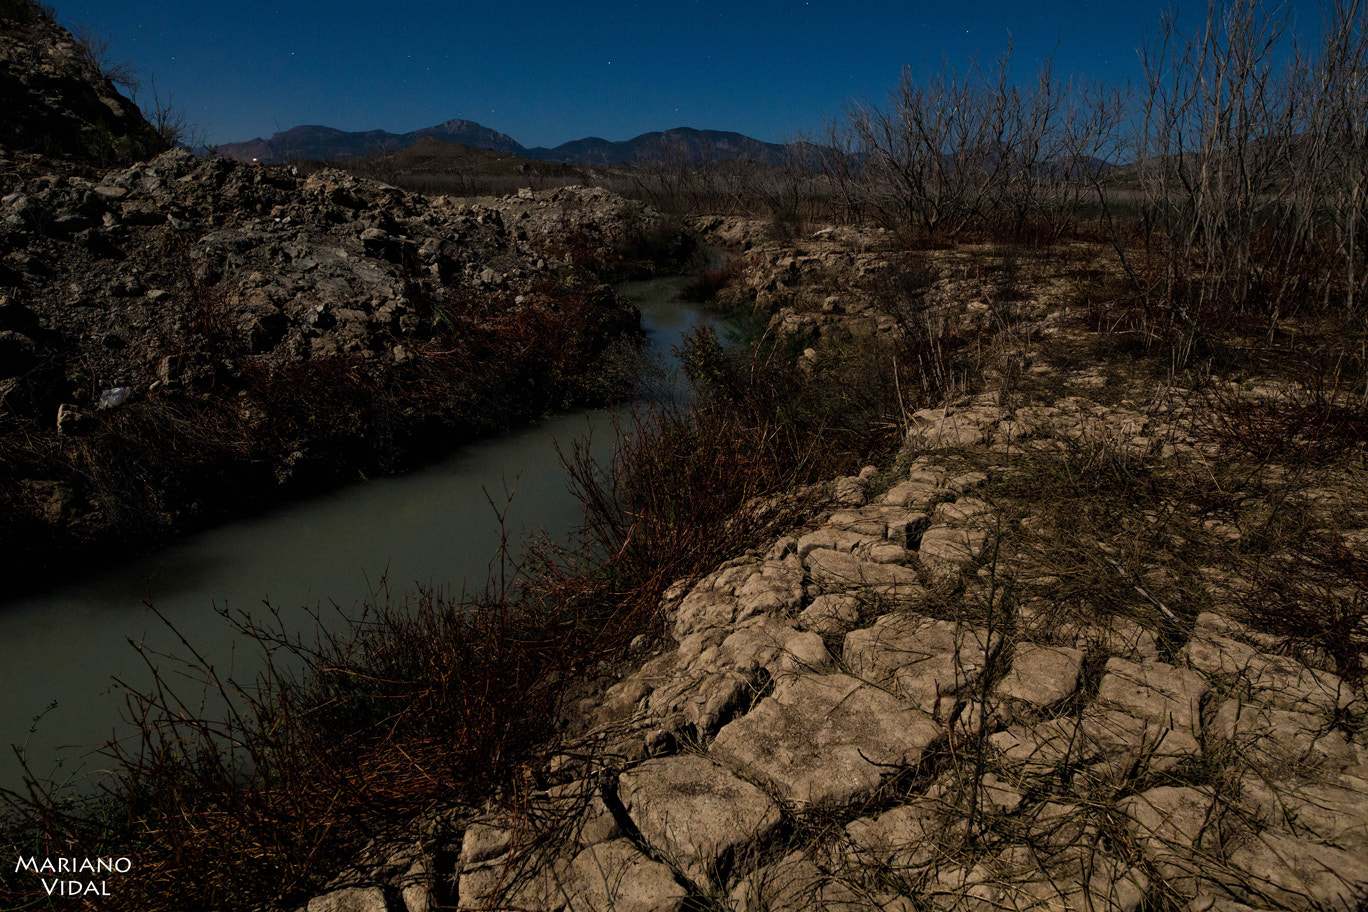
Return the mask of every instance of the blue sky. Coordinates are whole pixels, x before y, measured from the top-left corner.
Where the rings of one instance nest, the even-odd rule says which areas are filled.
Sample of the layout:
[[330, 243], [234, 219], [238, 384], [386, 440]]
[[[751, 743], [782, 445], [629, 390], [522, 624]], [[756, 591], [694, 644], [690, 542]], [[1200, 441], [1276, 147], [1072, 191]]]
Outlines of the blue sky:
[[[1163, 11], [1175, 8], [1180, 25], [1196, 31], [1205, 16], [1205, 5], [1081, 2], [874, 2], [819, 0], [688, 0], [578, 4], [542, 0], [420, 3], [217, 0], [54, 0], [58, 20], [69, 28], [80, 25], [109, 40], [111, 57], [132, 63], [214, 143], [247, 140], [304, 124], [403, 132], [462, 117], [508, 134], [526, 146], [551, 146], [592, 135], [616, 141], [677, 126], [732, 130], [772, 142], [819, 129], [852, 99], [883, 100], [905, 65], [932, 70], [944, 59], [961, 66], [975, 54], [990, 61], [1013, 43], [1013, 73], [1028, 79], [1044, 59], [1053, 58], [1054, 73], [1121, 83], [1140, 79], [1137, 48], [1158, 29]], [[1285, 6], [1298, 33], [1313, 38], [1322, 20], [1316, 3], [1298, 0]]]

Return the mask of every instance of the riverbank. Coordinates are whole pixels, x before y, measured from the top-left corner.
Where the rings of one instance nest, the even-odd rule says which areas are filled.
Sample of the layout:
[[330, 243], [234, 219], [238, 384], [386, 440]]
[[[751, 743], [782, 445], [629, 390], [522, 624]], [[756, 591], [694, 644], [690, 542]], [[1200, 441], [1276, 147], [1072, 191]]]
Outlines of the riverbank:
[[972, 372], [959, 369], [937, 407], [910, 410], [898, 456], [832, 482], [811, 518], [670, 587], [658, 605], [668, 633], [654, 653], [602, 672], [562, 704], [559, 748], [495, 802], [430, 814], [400, 842], [376, 840], [364, 865], [307, 904], [309, 912], [454, 908], [601, 909], [1030, 908], [1101, 909], [1358, 909], [1368, 885], [1368, 740], [1364, 445], [1352, 403], [1314, 384], [1315, 347], [1280, 362], [1243, 362], [1239, 379], [1213, 372], [1174, 376], [1164, 349], [1133, 346], [1097, 278], [1110, 267], [1105, 249], [1081, 247], [1029, 259], [1019, 249], [965, 247], [933, 253], [888, 285], [889, 252], [836, 231], [787, 250], [756, 248], [733, 295], [783, 294], [774, 322], [816, 326], [827, 341], [801, 356], [815, 368], [858, 340], [907, 330], [909, 320], [876, 300], [843, 295], [865, 279], [918, 300], [915, 326], [973, 343]]
[[[339, 629], [387, 590], [403, 595], [420, 588], [451, 595], [484, 590], [500, 559], [510, 568], [520, 564], [526, 549], [542, 539], [566, 543], [581, 521], [581, 505], [569, 488], [559, 452], [580, 443], [600, 462], [610, 458], [615, 421], [629, 420], [634, 405], [626, 402], [610, 409], [579, 410], [543, 417], [525, 427], [458, 446], [446, 456], [397, 475], [353, 482], [184, 537], [157, 551], [23, 597], [9, 590], [0, 599], [0, 689], [12, 695], [0, 707], [0, 744], [22, 745], [27, 771], [41, 781], [78, 783], [89, 773], [83, 791], [96, 791], [103, 763], [91, 754], [115, 732], [131, 733], [131, 724], [120, 728], [124, 707], [121, 689], [109, 686], [115, 678], [131, 688], [142, 688], [150, 674], [138, 650], [187, 657], [179, 642], [182, 637], [207, 661], [247, 682], [262, 670], [263, 655], [220, 613], [264, 615], [268, 601], [296, 633]], [[641, 312], [647, 359], [664, 359], [695, 325], [709, 323], [709, 315], [673, 299], [681, 278], [622, 283], [615, 290]], [[21, 763], [8, 749], [0, 757], [0, 789], [24, 790]], [[669, 396], [653, 369], [650, 375], [656, 395]], [[165, 623], [147, 609], [153, 604]]]
[[551, 410], [609, 402], [631, 394], [638, 316], [605, 282], [682, 260], [690, 248], [687, 238], [658, 215], [599, 190], [570, 188], [473, 203], [423, 198], [335, 171], [304, 174], [216, 159], [202, 161], [179, 149], [136, 167], [99, 173], [72, 164], [7, 159], [2, 190], [9, 211], [0, 240], [5, 266], [0, 322], [0, 551], [6, 569], [78, 565], [152, 547], [178, 533], [354, 477], [397, 470], [486, 432], [506, 430]]

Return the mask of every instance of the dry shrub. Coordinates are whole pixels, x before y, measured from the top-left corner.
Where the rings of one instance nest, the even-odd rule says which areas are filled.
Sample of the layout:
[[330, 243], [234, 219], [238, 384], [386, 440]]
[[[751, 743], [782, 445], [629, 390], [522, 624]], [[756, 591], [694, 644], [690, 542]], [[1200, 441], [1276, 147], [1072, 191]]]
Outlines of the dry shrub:
[[708, 266], [680, 289], [678, 295], [681, 300], [693, 302], [705, 302], [714, 300], [722, 289], [735, 285], [745, 275], [745, 265], [743, 259], [732, 257], [718, 264]]
[[[64, 804], [37, 788], [30, 796], [4, 795], [28, 823], [7, 834], [15, 845], [46, 843], [40, 854], [83, 857], [109, 853], [137, 857], [133, 875], [121, 879], [115, 904], [139, 908], [250, 908], [266, 899], [294, 904], [321, 888], [373, 836], [440, 803], [473, 800], [540, 754], [555, 715], [554, 675], [582, 656], [560, 634], [570, 623], [548, 623], [495, 596], [472, 601], [422, 593], [404, 602], [378, 601], [335, 633], [308, 644], [273, 611], [264, 621], [245, 615], [229, 619], [261, 646], [267, 668], [255, 683], [223, 678], [186, 643], [187, 660], [147, 653], [154, 685], [126, 695], [141, 736], [104, 748], [115, 777], [98, 803]], [[175, 680], [183, 675], [203, 685], [199, 695]], [[91, 806], [105, 808], [105, 817], [92, 818]]]
[[1347, 541], [1336, 529], [1301, 535], [1289, 543], [1287, 552], [1265, 563], [1252, 574], [1253, 585], [1243, 607], [1256, 627], [1274, 636], [1287, 651], [1320, 666], [1328, 659], [1333, 668], [1349, 685], [1356, 687], [1368, 680], [1368, 556], [1361, 546]]
[[[772, 343], [729, 352], [703, 334], [690, 343], [700, 388], [693, 406], [661, 407], [621, 425], [616, 457], [600, 466], [579, 449], [566, 460], [585, 507], [585, 528], [574, 552], [543, 546], [513, 586], [498, 585], [482, 598], [457, 600], [425, 592], [405, 600], [380, 599], [362, 618], [311, 644], [288, 632], [278, 617], [235, 620], [261, 647], [267, 669], [255, 683], [224, 679], [185, 642], [186, 662], [148, 654], [155, 684], [127, 697], [141, 736], [106, 747], [114, 777], [101, 801], [69, 803], [35, 783], [29, 795], [7, 794], [6, 842], [23, 852], [136, 855], [136, 879], [125, 877], [109, 908], [251, 908], [267, 901], [288, 906], [322, 890], [333, 873], [353, 862], [364, 841], [439, 805], [478, 800], [520, 781], [551, 748], [558, 697], [577, 671], [619, 655], [632, 636], [660, 632], [659, 599], [665, 587], [759, 544], [777, 523], [803, 509], [802, 499], [778, 496], [868, 458], [867, 435], [853, 433], [857, 418], [833, 419], [839, 402], [801, 389], [824, 385], [802, 373], [791, 347]], [[280, 410], [299, 416], [327, 384], [334, 402], [315, 417], [350, 433], [343, 415], [384, 393], [371, 375], [321, 361], [270, 381]], [[423, 396], [445, 397], [444, 371], [455, 370], [465, 350], [418, 355], [400, 382], [427, 385]], [[545, 315], [524, 314], [524, 331], [536, 335], [555, 322]], [[475, 333], [467, 345], [496, 344]], [[503, 338], [519, 339], [517, 326], [506, 326]]]

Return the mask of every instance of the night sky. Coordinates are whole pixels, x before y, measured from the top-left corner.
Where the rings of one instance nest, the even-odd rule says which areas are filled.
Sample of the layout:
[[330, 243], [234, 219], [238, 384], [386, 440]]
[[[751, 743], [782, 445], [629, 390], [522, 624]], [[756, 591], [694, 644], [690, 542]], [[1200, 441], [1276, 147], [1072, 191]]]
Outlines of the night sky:
[[[471, 119], [529, 146], [551, 146], [592, 135], [615, 141], [677, 126], [736, 131], [777, 143], [820, 128], [854, 98], [882, 102], [907, 64], [919, 71], [937, 68], [944, 58], [960, 68], [975, 55], [990, 62], [1013, 44], [1012, 72], [1025, 82], [1050, 57], [1055, 74], [1122, 84], [1142, 78], [1137, 49], [1158, 30], [1163, 11], [1176, 8], [1179, 26], [1196, 32], [1205, 18], [1205, 6], [1106, 2], [986, 3], [735, 0], [579, 4], [538, 0], [423, 3], [296, 0], [290, 3], [245, 0], [188, 4], [180, 0], [54, 0], [59, 22], [70, 28], [80, 25], [110, 41], [110, 56], [140, 69], [144, 83], [139, 102], [150, 98], [149, 76], [211, 143], [249, 140], [305, 123], [349, 130], [411, 131], [453, 118]], [[1313, 42], [1322, 22], [1316, 3], [1297, 0], [1282, 7], [1299, 37]]]

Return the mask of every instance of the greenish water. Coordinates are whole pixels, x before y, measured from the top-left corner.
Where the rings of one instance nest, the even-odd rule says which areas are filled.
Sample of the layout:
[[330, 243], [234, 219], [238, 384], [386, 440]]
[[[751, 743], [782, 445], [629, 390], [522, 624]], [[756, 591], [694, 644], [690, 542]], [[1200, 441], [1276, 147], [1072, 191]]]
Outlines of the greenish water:
[[[116, 678], [140, 687], [151, 681], [151, 669], [129, 642], [144, 644], [160, 674], [174, 681], [183, 670], [182, 634], [225, 677], [254, 680], [260, 653], [217, 613], [222, 609], [265, 615], [264, 602], [276, 607], [287, 625], [308, 635], [317, 627], [309, 608], [326, 619], [353, 614], [385, 585], [399, 598], [421, 586], [454, 594], [483, 590], [491, 572], [497, 574], [500, 537], [506, 532], [518, 553], [528, 537], [543, 530], [558, 541], [567, 537], [581, 516], [556, 450], [587, 438], [592, 452], [602, 459], [611, 453], [613, 430], [608, 412], [559, 415], [508, 436], [478, 441], [436, 464], [403, 476], [375, 479], [187, 538], [173, 547], [83, 581], [0, 606], [0, 788], [18, 788], [22, 770], [9, 744], [25, 746], [32, 772], [55, 781], [98, 775], [101, 759], [90, 754], [94, 747], [131, 730]], [[679, 279], [624, 284], [619, 290], [641, 308], [650, 347], [666, 355], [705, 315], [673, 300]], [[146, 606], [150, 601], [176, 628], [172, 630]], [[186, 679], [180, 692], [195, 693], [195, 681]], [[502, 528], [497, 513], [508, 507]]]

